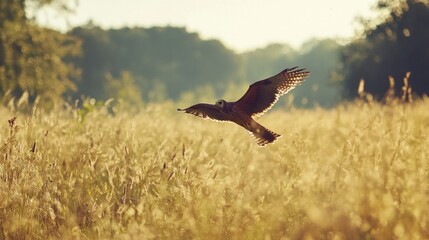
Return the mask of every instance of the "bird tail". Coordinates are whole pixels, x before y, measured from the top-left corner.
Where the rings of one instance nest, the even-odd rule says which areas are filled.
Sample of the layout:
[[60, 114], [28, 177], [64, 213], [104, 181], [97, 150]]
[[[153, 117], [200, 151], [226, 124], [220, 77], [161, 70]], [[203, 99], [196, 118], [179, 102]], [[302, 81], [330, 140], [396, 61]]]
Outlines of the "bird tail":
[[262, 147], [267, 145], [267, 144], [275, 142], [277, 139], [281, 137], [281, 135], [277, 134], [266, 128], [261, 125], [255, 121], [254, 120], [251, 124], [252, 127], [248, 130], [249, 133], [258, 145]]

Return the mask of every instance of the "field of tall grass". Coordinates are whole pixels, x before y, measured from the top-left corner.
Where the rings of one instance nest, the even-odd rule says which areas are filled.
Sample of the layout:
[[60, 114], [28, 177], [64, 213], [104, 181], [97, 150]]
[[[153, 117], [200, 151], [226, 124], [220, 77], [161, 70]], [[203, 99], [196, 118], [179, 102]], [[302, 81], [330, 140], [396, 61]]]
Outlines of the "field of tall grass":
[[211, 122], [189, 115], [176, 112], [177, 105], [172, 103], [148, 104], [140, 111], [135, 113], [119, 110], [113, 113], [103, 106], [82, 110], [69, 105], [50, 112], [34, 107], [28, 115], [6, 107], [0, 107], [0, 239], [429, 239], [429, 98], [425, 97], [410, 104], [381, 104], [361, 101], [345, 104], [329, 110], [317, 108], [311, 110], [289, 109], [272, 110], [257, 121], [283, 136], [279, 141], [264, 148], [258, 147], [243, 129], [234, 124]]

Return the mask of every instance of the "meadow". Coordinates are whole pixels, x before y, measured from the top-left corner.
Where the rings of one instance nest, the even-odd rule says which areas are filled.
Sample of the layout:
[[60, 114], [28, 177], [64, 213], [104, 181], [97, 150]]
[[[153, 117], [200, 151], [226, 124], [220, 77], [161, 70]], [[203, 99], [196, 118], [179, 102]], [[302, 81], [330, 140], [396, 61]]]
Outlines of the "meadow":
[[28, 109], [28, 113], [9, 107], [0, 107], [0, 239], [429, 239], [429, 98], [425, 97], [408, 104], [397, 103], [384, 105], [360, 100], [343, 104], [332, 109], [278, 109], [271, 111], [258, 120], [263, 125], [284, 136], [274, 144], [263, 148], [257, 146], [244, 129], [233, 124], [212, 122], [175, 111], [177, 105], [170, 102], [145, 105], [142, 110], [135, 113], [119, 109], [113, 114], [107, 106], [94, 107], [86, 111], [66, 104], [51, 112], [35, 107]]

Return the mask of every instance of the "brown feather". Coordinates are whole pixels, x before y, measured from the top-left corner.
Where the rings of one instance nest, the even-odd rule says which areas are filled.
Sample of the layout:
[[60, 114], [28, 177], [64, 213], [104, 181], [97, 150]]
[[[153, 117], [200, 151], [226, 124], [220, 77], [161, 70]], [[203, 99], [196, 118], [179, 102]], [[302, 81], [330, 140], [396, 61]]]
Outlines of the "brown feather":
[[234, 107], [238, 108], [245, 113], [251, 116], [260, 116], [270, 109], [277, 102], [279, 97], [285, 94], [294, 88], [305, 80], [309, 76], [309, 72], [304, 69], [297, 69], [297, 67], [293, 67], [295, 68], [286, 69], [278, 74], [267, 79], [256, 82], [249, 86], [249, 88], [245, 94], [237, 101]]
[[215, 121], [228, 121], [228, 115], [222, 112], [220, 108], [218, 106], [210, 104], [202, 103], [191, 106], [185, 109], [176, 109], [179, 111], [183, 111], [186, 113], [192, 114], [199, 117], [206, 119], [209, 119]]

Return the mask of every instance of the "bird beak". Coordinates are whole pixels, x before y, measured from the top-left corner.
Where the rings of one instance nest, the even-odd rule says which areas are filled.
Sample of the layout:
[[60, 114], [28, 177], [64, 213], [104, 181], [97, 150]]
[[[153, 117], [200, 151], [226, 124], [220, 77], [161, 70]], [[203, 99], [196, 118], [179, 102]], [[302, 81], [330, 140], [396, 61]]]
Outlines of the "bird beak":
[[177, 111], [185, 111], [185, 109], [183, 109], [177, 108]]

